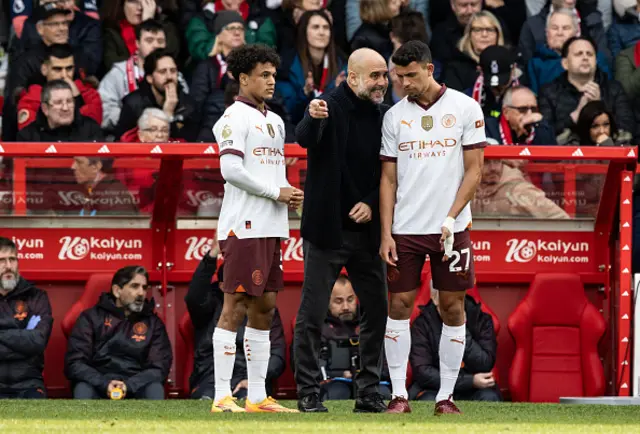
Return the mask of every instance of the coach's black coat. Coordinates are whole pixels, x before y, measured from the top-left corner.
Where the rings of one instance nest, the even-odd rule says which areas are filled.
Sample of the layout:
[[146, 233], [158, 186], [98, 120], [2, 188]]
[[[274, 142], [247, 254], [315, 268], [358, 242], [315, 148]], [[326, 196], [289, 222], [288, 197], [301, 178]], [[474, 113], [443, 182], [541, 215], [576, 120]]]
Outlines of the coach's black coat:
[[167, 378], [173, 359], [171, 345], [164, 324], [154, 312], [154, 300], [146, 300], [143, 310], [139, 313], [132, 313], [126, 318], [124, 309], [116, 306], [114, 296], [109, 293], [103, 293], [95, 306], [83, 312], [76, 322], [68, 342], [68, 347], [65, 359], [65, 374], [72, 383], [85, 382], [106, 393], [107, 387], [111, 380], [125, 381], [128, 393], [134, 394], [153, 382], [163, 383]]
[[[376, 105], [369, 101], [358, 98], [349, 87], [345, 81], [337, 88], [321, 97], [328, 105], [329, 115], [328, 119], [312, 119], [307, 108], [304, 118], [296, 128], [297, 142], [307, 150], [307, 172], [301, 231], [301, 237], [321, 248], [339, 249], [342, 243], [341, 230], [366, 230], [370, 231], [371, 249], [377, 252], [380, 239], [379, 206], [380, 158], [382, 120], [388, 106]], [[348, 213], [357, 202], [367, 203], [372, 209], [372, 221], [364, 225], [357, 225], [349, 220]]]
[[[4, 296], [0, 295], [0, 389], [26, 389], [45, 388], [42, 374], [44, 366], [44, 354], [51, 332], [53, 321], [49, 299], [45, 292], [35, 287], [21, 277], [15, 289]], [[35, 315], [41, 319], [33, 329], [27, 331], [27, 326]]]
[[[190, 377], [190, 388], [193, 393], [196, 388], [206, 391], [213, 391], [215, 386], [213, 356], [212, 336], [222, 311], [223, 301], [223, 293], [219, 287], [218, 282], [212, 283], [213, 276], [216, 272], [216, 260], [206, 253], [194, 273], [186, 296], [185, 301], [194, 329], [194, 344], [195, 348], [193, 372]], [[283, 326], [277, 307], [274, 314], [270, 332], [271, 350], [267, 373], [267, 390], [270, 389], [271, 382], [279, 377], [285, 370], [285, 349], [286, 345]], [[236, 344], [236, 357], [231, 382], [231, 389], [235, 389], [236, 385], [247, 378], [247, 369], [243, 343], [247, 317], [244, 321], [237, 331]], [[217, 277], [222, 278], [221, 271]]]
[[[463, 359], [464, 367], [460, 369], [455, 388], [455, 392], [473, 390], [473, 375], [477, 373], [484, 373], [491, 372], [495, 364], [496, 359], [497, 343], [491, 316], [481, 310], [481, 305], [475, 302], [471, 296], [465, 296], [466, 328], [466, 343]], [[418, 385], [422, 390], [438, 390], [440, 386], [439, 359], [439, 345], [443, 322], [434, 303], [430, 300], [427, 305], [421, 307], [421, 312], [414, 322], [411, 328], [411, 344], [410, 360], [413, 376], [413, 383]]]

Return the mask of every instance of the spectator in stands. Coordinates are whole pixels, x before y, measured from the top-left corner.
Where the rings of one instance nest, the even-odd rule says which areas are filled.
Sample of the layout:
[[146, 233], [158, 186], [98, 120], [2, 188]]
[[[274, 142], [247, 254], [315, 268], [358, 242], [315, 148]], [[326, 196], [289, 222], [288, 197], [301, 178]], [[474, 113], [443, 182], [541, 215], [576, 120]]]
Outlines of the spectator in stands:
[[624, 15], [620, 18], [614, 21], [608, 31], [608, 40], [611, 51], [614, 58], [618, 56], [621, 51], [625, 49], [636, 45], [640, 38], [640, 0], [637, 0], [636, 4], [626, 9]]
[[499, 118], [489, 117], [485, 118], [486, 125], [485, 129], [487, 136], [496, 140], [499, 144], [506, 145], [556, 145], [556, 135], [553, 128], [546, 120], [540, 112], [535, 94], [528, 88], [521, 86], [507, 88], [502, 101], [502, 112]]
[[562, 133], [565, 128], [573, 128], [583, 107], [590, 101], [602, 100], [610, 110], [619, 129], [631, 133], [635, 140], [637, 130], [633, 110], [629, 100], [621, 84], [614, 80], [607, 80], [606, 76], [596, 67], [596, 45], [589, 37], [581, 36], [569, 39], [564, 45], [562, 51], [562, 66], [567, 71], [551, 83], [542, 87], [539, 100], [541, 112], [544, 118], [548, 120], [554, 129], [556, 136]]
[[101, 141], [103, 137], [99, 124], [89, 117], [76, 114], [75, 101], [72, 88], [66, 80], [53, 80], [46, 83], [42, 89], [40, 108], [34, 121], [18, 133], [17, 140], [25, 142], [86, 142]]
[[516, 55], [512, 50], [504, 46], [494, 45], [486, 48], [480, 56], [479, 65], [479, 73], [473, 86], [467, 93], [474, 99], [481, 104], [485, 117], [495, 118], [499, 118], [502, 108], [502, 101], [505, 91], [509, 88], [519, 84], [519, 79], [521, 72], [517, 66]]
[[360, 48], [369, 48], [374, 50], [381, 54], [388, 62], [393, 52], [393, 45], [390, 38], [390, 20], [399, 14], [402, 6], [402, 0], [360, 0], [360, 16], [363, 22], [356, 32], [351, 40], [351, 49], [354, 51]]
[[261, 11], [260, 2], [240, 0], [205, 0], [202, 11], [191, 19], [186, 29], [186, 39], [191, 57], [197, 61], [205, 60], [220, 53], [220, 46], [216, 44], [216, 40], [222, 31], [228, 40], [231, 36], [236, 39], [242, 37], [248, 44], [261, 43], [275, 48], [277, 44], [277, 34], [275, 26], [271, 19]]
[[459, 40], [463, 37], [464, 31], [470, 20], [473, 15], [480, 12], [482, 8], [482, 0], [450, 0], [450, 4], [454, 14], [448, 17], [446, 21], [440, 23], [434, 27], [433, 34], [430, 46], [432, 49], [432, 54], [434, 58], [445, 64], [454, 58]]
[[480, 56], [485, 49], [490, 46], [504, 46], [504, 36], [501, 25], [495, 16], [486, 10], [473, 15], [467, 25], [463, 36], [459, 41], [455, 52], [453, 58], [444, 65], [442, 81], [447, 85], [445, 86], [464, 92], [472, 88], [477, 79], [479, 66]]
[[323, 9], [324, 0], [281, 0], [281, 8], [272, 12], [277, 30], [277, 43], [278, 51], [281, 53], [295, 48], [295, 41], [298, 23], [303, 13], [307, 11], [311, 11]]
[[143, 22], [136, 28], [136, 52], [125, 61], [116, 62], [100, 83], [99, 90], [103, 104], [103, 117], [102, 128], [109, 131], [115, 127], [119, 119], [123, 97], [136, 90], [144, 77], [144, 61], [149, 54], [156, 49], [166, 47], [166, 37], [162, 23], [151, 19]]
[[620, 82], [632, 103], [636, 111], [640, 113], [640, 40], [636, 44], [621, 51], [616, 58], [615, 71], [615, 79]]
[[147, 20], [155, 18], [163, 24], [166, 42], [166, 50], [175, 59], [179, 56], [180, 42], [179, 32], [175, 25], [167, 19], [165, 15], [160, 13], [154, 0], [111, 0], [104, 3], [101, 14], [104, 21], [104, 53], [103, 58], [106, 71], [110, 70], [116, 62], [125, 61], [135, 54], [137, 50], [135, 27]]
[[3, 307], [0, 316], [0, 370], [3, 374], [0, 378], [0, 398], [37, 399], [46, 398], [46, 391], [43, 378], [44, 354], [51, 332], [53, 321], [50, 303], [46, 292], [37, 288], [20, 276], [17, 247], [12, 240], [0, 236], [0, 302]]
[[[190, 378], [191, 398], [196, 399], [213, 399], [215, 394], [212, 336], [217, 323], [222, 311], [224, 294], [220, 288], [224, 283], [223, 265], [217, 272], [217, 282], [212, 282], [216, 269], [216, 262], [219, 252], [219, 248], [216, 241], [211, 250], [204, 255], [191, 280], [185, 301], [194, 329], [194, 342], [195, 350], [193, 371]], [[278, 309], [275, 307], [270, 333], [270, 355], [266, 377], [267, 395], [271, 395], [272, 382], [283, 374], [285, 366], [285, 343], [284, 330]], [[247, 368], [244, 351], [244, 332], [247, 322], [246, 318], [237, 331], [235, 363], [231, 383], [233, 397], [242, 399], [246, 398], [248, 385], [247, 381]]]
[[[84, 74], [91, 75], [96, 75], [102, 63], [103, 44], [102, 37], [102, 32], [100, 22], [87, 16], [86, 14], [80, 12], [76, 12], [76, 5], [74, 0], [39, 0], [39, 7], [50, 8], [57, 8], [66, 10], [69, 12], [66, 18], [69, 22], [68, 26], [68, 42], [72, 47], [78, 59], [83, 59], [81, 65]], [[40, 45], [41, 37], [37, 25], [36, 17], [30, 17], [24, 24], [23, 33], [19, 40], [13, 42], [17, 47], [18, 52], [28, 51], [31, 47]]]
[[483, 5], [483, 10], [490, 12], [498, 19], [502, 26], [505, 38], [505, 44], [510, 45], [514, 42], [516, 46], [518, 38], [523, 25], [527, 18], [527, 14], [525, 1], [511, 0], [484, 0]]
[[[354, 399], [354, 386], [352, 380], [360, 368], [359, 347], [359, 326], [360, 322], [357, 297], [347, 276], [343, 274], [339, 276], [334, 285], [332, 290], [327, 317], [322, 328], [321, 337], [320, 364], [324, 379], [321, 385], [321, 393], [323, 400], [339, 400]], [[383, 368], [379, 390], [384, 399], [391, 399], [390, 381], [388, 369], [386, 362]]]
[[[497, 343], [491, 316], [481, 310], [481, 305], [468, 295], [465, 298], [466, 334], [466, 345], [461, 369], [454, 389], [453, 400], [501, 401], [502, 397], [492, 372], [495, 367]], [[413, 374], [413, 382], [409, 394], [415, 399], [423, 401], [434, 401], [440, 385], [440, 366], [438, 350], [443, 322], [440, 316], [438, 290], [432, 288], [432, 297], [428, 304], [420, 307], [421, 313], [415, 320], [411, 328], [411, 343], [410, 362]]]
[[140, 83], [139, 88], [124, 98], [120, 117], [114, 132], [116, 138], [120, 139], [126, 132], [135, 127], [145, 108], [154, 107], [161, 109], [172, 119], [171, 128], [171, 138], [182, 139], [189, 142], [195, 141], [197, 137], [200, 117], [193, 102], [185, 92], [178, 80], [178, 69], [174, 59], [166, 49], [157, 49], [147, 56], [144, 62], [145, 80]]
[[332, 35], [331, 19], [327, 12], [322, 10], [303, 12], [298, 27], [298, 33], [296, 39], [296, 50], [284, 55], [281, 68], [276, 87], [283, 97], [287, 110], [291, 117], [292, 122], [296, 124], [303, 118], [305, 109], [312, 100], [340, 85], [346, 78], [346, 60], [337, 52]]
[[113, 159], [90, 157], [75, 157], [71, 168], [77, 183], [81, 186], [81, 192], [82, 196], [79, 201], [82, 205], [78, 213], [82, 216], [127, 215], [134, 215], [139, 212], [133, 197], [127, 188], [117, 179], [112, 174]]
[[[35, 6], [39, 5], [37, 0], [9, 0], [3, 2], [6, 9], [4, 12], [11, 15], [11, 24], [15, 33], [18, 38], [21, 38], [24, 26], [27, 19], [33, 15]], [[85, 0], [80, 2], [76, 7], [77, 9], [93, 19], [99, 20], [99, 16], [97, 12], [98, 8], [98, 3], [101, 3], [101, 0]], [[65, 0], [61, 0], [60, 3], [64, 3]]]
[[625, 131], [618, 131], [617, 125], [613, 116], [601, 100], [587, 102], [580, 112], [577, 122], [572, 129], [566, 129], [558, 138], [558, 143], [562, 145], [603, 146], [619, 146], [630, 145], [632, 138], [630, 133]]
[[482, 178], [471, 204], [473, 215], [491, 217], [526, 217], [544, 219], [569, 219], [568, 214], [554, 202], [545, 196], [545, 192], [527, 180], [515, 161], [511, 160], [486, 159], [484, 162]]
[[[97, 81], [93, 76], [86, 80], [74, 79], [76, 75], [74, 54], [69, 44], [55, 44], [47, 47], [47, 56], [42, 65], [41, 71], [46, 82], [57, 80], [63, 80], [71, 87], [76, 109], [80, 111], [74, 115], [86, 116], [94, 120], [99, 124], [102, 120], [102, 103], [100, 95], [96, 89]], [[32, 84], [20, 97], [18, 103], [18, 128], [22, 129], [34, 121], [41, 105], [42, 84]]]
[[144, 267], [133, 265], [121, 268], [115, 273], [111, 283], [111, 291], [102, 293], [96, 305], [80, 314], [70, 335], [65, 359], [65, 374], [72, 384], [74, 399], [89, 399], [108, 398], [114, 388], [121, 388], [125, 398], [164, 400], [164, 383], [168, 376], [173, 356], [170, 342], [164, 324], [154, 311], [155, 301], [146, 299], [149, 276]]
[[[579, 28], [577, 18], [571, 9], [558, 9], [549, 14], [547, 19], [546, 36], [546, 45], [538, 45], [534, 54], [528, 65], [528, 80], [529, 86], [533, 92], [537, 94], [542, 86], [553, 81], [563, 73], [561, 50], [564, 44], [568, 39], [574, 37], [578, 34]], [[596, 58], [598, 68], [603, 72], [610, 76], [610, 68], [604, 55], [598, 51]]]
[[579, 24], [579, 29], [578, 36], [586, 36], [591, 38], [597, 48], [595, 51], [603, 54], [607, 60], [607, 63], [611, 64], [611, 54], [607, 44], [607, 40], [603, 24], [602, 15], [597, 8], [597, 2], [594, 0], [584, 0], [580, 1], [572, 0], [552, 0], [538, 14], [527, 19], [520, 34], [519, 47], [520, 53], [522, 57], [521, 62], [525, 66], [533, 56], [537, 46], [544, 45], [546, 41], [545, 32], [547, 18], [549, 14], [558, 9], [568, 9], [572, 10]]

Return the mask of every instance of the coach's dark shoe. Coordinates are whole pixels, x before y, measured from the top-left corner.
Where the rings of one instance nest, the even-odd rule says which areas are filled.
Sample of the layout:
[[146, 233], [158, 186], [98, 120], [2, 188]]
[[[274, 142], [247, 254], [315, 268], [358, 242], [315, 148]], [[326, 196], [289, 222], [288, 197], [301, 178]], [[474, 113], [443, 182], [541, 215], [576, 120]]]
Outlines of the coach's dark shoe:
[[448, 399], [440, 401], [436, 403], [434, 411], [434, 415], [439, 416], [445, 414], [455, 414], [459, 415], [463, 413], [460, 411], [452, 400], [452, 395]]
[[322, 403], [319, 397], [319, 393], [312, 393], [302, 397], [302, 398], [298, 400], [298, 408], [300, 412], [328, 412], [328, 410]]
[[390, 402], [386, 411], [388, 413], [411, 413], [411, 409], [408, 401], [404, 397], [398, 396], [400, 397], [394, 397]]
[[387, 406], [385, 405], [381, 395], [378, 393], [373, 393], [360, 397], [356, 399], [355, 407], [353, 411], [357, 413], [382, 413], [387, 410]]

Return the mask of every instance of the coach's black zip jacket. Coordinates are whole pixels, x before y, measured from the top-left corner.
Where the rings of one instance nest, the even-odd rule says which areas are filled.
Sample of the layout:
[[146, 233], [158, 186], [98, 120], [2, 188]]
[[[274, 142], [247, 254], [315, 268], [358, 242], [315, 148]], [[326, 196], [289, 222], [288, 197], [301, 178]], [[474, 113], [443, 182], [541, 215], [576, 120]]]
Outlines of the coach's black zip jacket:
[[164, 324], [154, 312], [154, 299], [146, 300], [143, 310], [139, 313], [132, 313], [126, 318], [124, 309], [116, 306], [114, 296], [109, 293], [103, 293], [95, 306], [83, 312], [78, 318], [70, 336], [65, 361], [65, 374], [72, 383], [85, 382], [106, 393], [107, 387], [111, 380], [119, 380], [125, 382], [128, 393], [134, 394], [152, 382], [164, 382], [168, 375], [173, 359], [171, 345]]
[[[45, 388], [42, 374], [44, 366], [44, 354], [50, 335], [53, 322], [49, 300], [46, 292], [35, 287], [21, 277], [15, 289], [4, 296], [0, 295], [0, 389], [10, 389]], [[27, 325], [35, 323], [35, 316], [41, 317], [34, 328], [28, 329]]]

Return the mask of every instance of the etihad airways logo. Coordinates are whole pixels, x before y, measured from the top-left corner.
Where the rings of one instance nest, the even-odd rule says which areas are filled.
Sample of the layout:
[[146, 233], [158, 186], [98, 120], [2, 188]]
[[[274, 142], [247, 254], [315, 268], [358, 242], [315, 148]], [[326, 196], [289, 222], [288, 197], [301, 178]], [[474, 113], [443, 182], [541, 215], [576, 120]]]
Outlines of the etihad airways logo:
[[446, 138], [442, 140], [429, 140], [431, 141], [419, 140], [399, 143], [398, 147], [398, 151], [403, 152], [421, 150], [427, 149], [431, 150], [435, 148], [449, 148], [457, 146], [457, 140], [453, 138]]
[[254, 149], [252, 154], [258, 157], [284, 157], [284, 150], [279, 148], [271, 147], [259, 147]]

